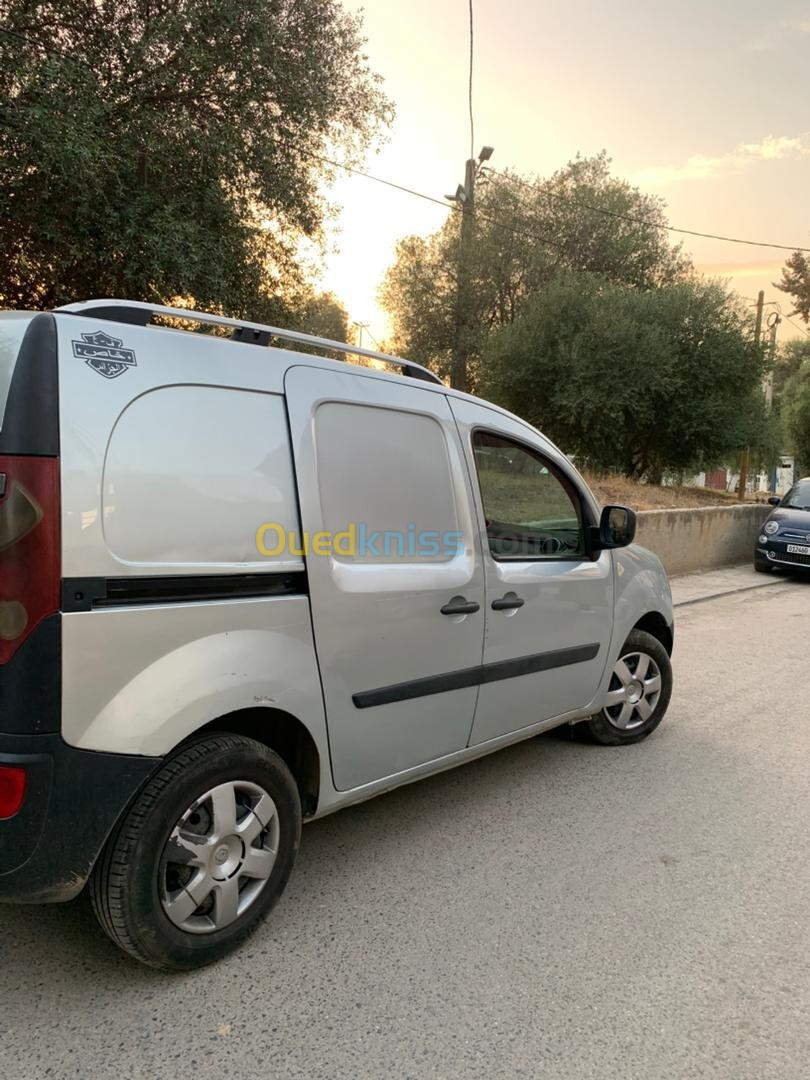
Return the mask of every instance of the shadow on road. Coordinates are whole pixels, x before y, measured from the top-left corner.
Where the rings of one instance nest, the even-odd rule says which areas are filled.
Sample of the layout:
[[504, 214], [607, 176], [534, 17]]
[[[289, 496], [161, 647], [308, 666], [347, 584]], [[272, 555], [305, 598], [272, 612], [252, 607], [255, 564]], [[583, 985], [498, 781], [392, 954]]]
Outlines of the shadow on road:
[[[293, 907], [305, 906], [309, 895], [322, 895], [331, 887], [323, 872], [331, 877], [331, 865], [338, 854], [349, 883], [389, 849], [393, 837], [402, 846], [408, 836], [427, 847], [436, 840], [437, 830], [450, 839], [459, 824], [477, 818], [485, 804], [533, 777], [539, 782], [548, 782], [552, 773], [564, 776], [567, 768], [580, 773], [584, 765], [583, 750], [601, 757], [605, 749], [573, 743], [569, 728], [561, 728], [455, 769], [403, 787], [305, 826], [296, 868], [285, 895], [270, 919], [270, 925], [286, 917]], [[165, 977], [130, 961], [111, 944], [96, 923], [88, 896], [84, 893], [71, 903], [44, 905], [0, 905], [0, 949], [5, 967], [68, 968], [71, 979], [95, 984], [101, 972], [111, 989], [118, 983], [146, 985]], [[550, 787], [548, 812], [553, 818], [553, 791]]]

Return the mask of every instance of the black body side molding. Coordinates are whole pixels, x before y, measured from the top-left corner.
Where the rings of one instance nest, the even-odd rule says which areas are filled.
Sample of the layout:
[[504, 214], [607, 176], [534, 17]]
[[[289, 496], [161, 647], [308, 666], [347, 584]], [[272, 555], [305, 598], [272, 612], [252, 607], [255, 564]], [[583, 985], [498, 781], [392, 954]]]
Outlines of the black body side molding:
[[241, 599], [267, 596], [306, 595], [308, 591], [306, 571], [278, 573], [270, 571], [258, 573], [215, 575], [184, 575], [145, 577], [83, 578], [64, 578], [62, 584], [62, 612], [77, 612], [112, 606], [199, 602]]
[[351, 697], [356, 708], [367, 708], [465, 688], [587, 661], [596, 657], [599, 651], [599, 643], [593, 643], [519, 657], [511, 660], [499, 661], [357, 693]]

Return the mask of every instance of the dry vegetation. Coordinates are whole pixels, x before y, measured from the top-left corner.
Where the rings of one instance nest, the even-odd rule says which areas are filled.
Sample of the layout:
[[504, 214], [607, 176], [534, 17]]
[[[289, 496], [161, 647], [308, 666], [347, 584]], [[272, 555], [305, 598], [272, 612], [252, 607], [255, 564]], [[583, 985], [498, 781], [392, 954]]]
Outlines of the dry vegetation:
[[728, 492], [696, 487], [676, 486], [660, 486], [636, 483], [620, 475], [597, 476], [591, 473], [585, 473], [586, 480], [600, 503], [626, 505], [639, 510], [688, 508], [723, 505], [737, 502], [736, 495]]

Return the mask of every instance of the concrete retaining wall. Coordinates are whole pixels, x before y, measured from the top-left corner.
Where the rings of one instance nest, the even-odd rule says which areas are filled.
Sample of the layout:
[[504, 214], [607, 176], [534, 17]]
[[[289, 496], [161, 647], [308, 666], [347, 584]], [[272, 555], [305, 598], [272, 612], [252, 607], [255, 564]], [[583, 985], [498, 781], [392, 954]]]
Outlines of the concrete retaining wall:
[[668, 573], [672, 575], [742, 563], [752, 559], [755, 539], [771, 508], [766, 504], [739, 504], [729, 506], [643, 511], [639, 511], [636, 541], [656, 553], [663, 563]]

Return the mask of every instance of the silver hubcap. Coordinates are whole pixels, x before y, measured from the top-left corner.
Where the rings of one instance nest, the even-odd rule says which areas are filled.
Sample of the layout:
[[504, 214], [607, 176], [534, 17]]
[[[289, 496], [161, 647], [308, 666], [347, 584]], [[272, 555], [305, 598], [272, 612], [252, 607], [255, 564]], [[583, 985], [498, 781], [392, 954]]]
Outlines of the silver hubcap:
[[645, 653], [635, 652], [622, 656], [614, 668], [603, 711], [604, 715], [613, 726], [624, 731], [632, 730], [641, 726], [650, 718], [659, 700], [662, 688], [662, 680], [660, 670], [654, 659]]
[[279, 846], [279, 824], [275, 803], [263, 788], [248, 781], [231, 781], [212, 788], [192, 804], [172, 830], [161, 860], [159, 884], [162, 907], [172, 923], [187, 932], [202, 934], [224, 929], [242, 915], [258, 897], [271, 875]]

